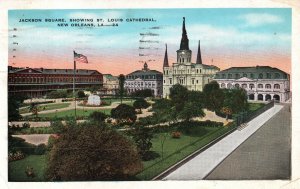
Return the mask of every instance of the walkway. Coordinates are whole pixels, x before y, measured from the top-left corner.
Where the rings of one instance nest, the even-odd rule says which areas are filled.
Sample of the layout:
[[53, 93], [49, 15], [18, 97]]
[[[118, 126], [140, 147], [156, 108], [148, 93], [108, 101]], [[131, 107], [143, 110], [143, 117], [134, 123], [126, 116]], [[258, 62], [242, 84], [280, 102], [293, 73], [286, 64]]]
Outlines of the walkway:
[[237, 130], [230, 134], [226, 137], [203, 152], [174, 171], [165, 177], [163, 180], [196, 180], [203, 179], [232, 152], [242, 143], [263, 125], [267, 121], [271, 118], [282, 109], [283, 106], [279, 105], [275, 105], [274, 107], [268, 110], [257, 117], [253, 120], [248, 123], [248, 126], [241, 130]]
[[32, 134], [28, 135], [13, 135], [11, 136], [20, 138], [24, 139], [26, 142], [36, 145], [44, 143], [42, 144], [48, 144], [48, 142], [49, 136], [52, 134]]
[[255, 134], [250, 137], [231, 154], [205, 178], [210, 180], [221, 179], [250, 179], [254, 180], [263, 179], [265, 180], [270, 179], [289, 179], [291, 175], [291, 119], [290, 104], [285, 104], [284, 108], [279, 113], [264, 124]]

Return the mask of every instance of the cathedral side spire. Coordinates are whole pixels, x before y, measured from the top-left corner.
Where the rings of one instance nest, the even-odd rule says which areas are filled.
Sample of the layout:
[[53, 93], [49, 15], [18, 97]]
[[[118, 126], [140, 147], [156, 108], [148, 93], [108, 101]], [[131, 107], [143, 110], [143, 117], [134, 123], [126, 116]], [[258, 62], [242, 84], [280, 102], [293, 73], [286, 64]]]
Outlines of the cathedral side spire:
[[197, 55], [196, 64], [202, 64], [202, 61], [200, 47], [200, 39], [198, 43], [198, 48]]
[[165, 54], [163, 67], [169, 67], [168, 59], [167, 48], [167, 43], [166, 46]]
[[189, 50], [189, 42], [185, 26], [185, 17], [183, 17], [182, 33], [182, 36], [180, 46], [180, 50]]

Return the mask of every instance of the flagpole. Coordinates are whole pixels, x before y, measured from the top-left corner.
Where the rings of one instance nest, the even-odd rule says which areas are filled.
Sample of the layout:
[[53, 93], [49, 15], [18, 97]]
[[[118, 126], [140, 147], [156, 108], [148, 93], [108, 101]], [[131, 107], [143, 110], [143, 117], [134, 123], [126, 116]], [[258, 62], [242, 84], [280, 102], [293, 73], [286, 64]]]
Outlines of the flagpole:
[[73, 81], [73, 96], [74, 100], [75, 104], [74, 102], [75, 106], [74, 105], [75, 109], [74, 107], [75, 118], [75, 122], [76, 120], [76, 102], [75, 87], [75, 83], [76, 71], [76, 67], [75, 54], [75, 50], [74, 53], [74, 66]]

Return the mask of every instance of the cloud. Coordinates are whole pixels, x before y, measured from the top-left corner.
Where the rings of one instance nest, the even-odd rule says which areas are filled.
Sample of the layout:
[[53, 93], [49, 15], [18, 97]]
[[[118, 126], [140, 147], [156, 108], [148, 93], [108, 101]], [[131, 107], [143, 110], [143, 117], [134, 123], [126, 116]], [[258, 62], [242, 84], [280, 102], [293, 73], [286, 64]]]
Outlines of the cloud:
[[267, 24], [273, 24], [282, 23], [284, 20], [280, 16], [272, 14], [264, 13], [259, 14], [255, 13], [249, 13], [251, 14], [247, 14], [239, 16], [239, 20], [240, 19], [244, 21], [245, 21], [245, 26], [251, 27], [255, 27], [260, 26]]

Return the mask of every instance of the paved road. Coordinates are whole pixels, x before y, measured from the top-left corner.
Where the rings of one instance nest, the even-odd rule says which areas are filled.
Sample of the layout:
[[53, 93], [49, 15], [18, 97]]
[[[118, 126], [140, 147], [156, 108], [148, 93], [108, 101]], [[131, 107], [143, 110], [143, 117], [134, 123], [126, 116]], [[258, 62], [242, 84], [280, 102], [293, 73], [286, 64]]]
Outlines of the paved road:
[[248, 126], [244, 127], [243, 129], [239, 129], [230, 134], [221, 140], [181, 166], [162, 179], [164, 180], [198, 180], [206, 178], [206, 176], [210, 174], [212, 170], [213, 170], [236, 149], [262, 126], [275, 115], [284, 107], [280, 105], [275, 105], [274, 107], [266, 111], [247, 123]]
[[291, 111], [290, 104], [285, 104], [283, 109], [277, 114], [263, 125], [257, 132], [250, 137], [230, 155], [205, 178], [209, 180], [224, 179], [228, 179], [232, 180], [237, 179], [253, 179], [257, 180], [262, 179], [268, 180], [269, 179], [289, 179], [291, 175]]

